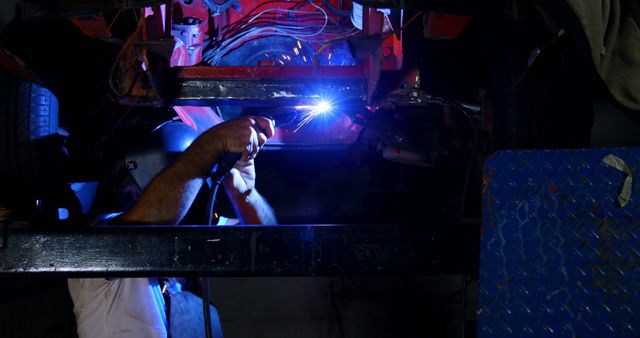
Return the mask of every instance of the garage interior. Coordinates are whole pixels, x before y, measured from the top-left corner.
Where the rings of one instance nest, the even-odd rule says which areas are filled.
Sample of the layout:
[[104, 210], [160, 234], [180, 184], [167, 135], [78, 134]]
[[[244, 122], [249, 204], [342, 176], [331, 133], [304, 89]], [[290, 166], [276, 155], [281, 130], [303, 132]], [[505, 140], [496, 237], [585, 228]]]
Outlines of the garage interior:
[[[519, 319], [522, 327], [499, 328], [481, 317], [491, 296], [481, 282], [501, 274], [486, 263], [493, 216], [511, 212], [490, 204], [488, 174], [498, 153], [577, 151], [628, 149], [632, 155], [640, 144], [640, 4], [624, 0], [575, 7], [576, 1], [443, 1], [345, 0], [303, 1], [215, 0], [43, 1], [2, 1], [0, 15], [0, 142], [1, 169], [0, 217], [3, 237], [0, 252], [0, 337], [77, 337], [73, 305], [67, 289], [67, 277], [140, 277], [156, 271], [189, 278], [207, 277], [211, 302], [218, 311], [224, 337], [487, 337], [492, 335], [537, 336], [541, 331], [525, 331], [526, 316]], [[257, 187], [275, 211], [280, 225], [256, 230], [261, 237], [258, 246], [241, 230], [219, 226], [213, 233], [238, 239], [237, 246], [202, 247], [201, 257], [176, 249], [176, 268], [167, 254], [145, 251], [176, 237], [195, 244], [189, 229], [150, 229], [118, 248], [132, 255], [125, 258], [102, 247], [93, 262], [79, 259], [92, 256], [77, 249], [111, 243], [87, 226], [98, 215], [121, 212], [132, 206], [131, 175], [155, 151], [130, 152], [147, 144], [160, 124], [179, 121], [201, 132], [212, 126], [211, 113], [222, 120], [261, 113], [274, 119], [278, 131], [256, 157]], [[632, 233], [640, 228], [637, 181], [629, 185], [629, 198], [611, 210], [628, 212], [630, 218], [618, 219], [622, 233]], [[300, 121], [299, 107], [320, 96], [333, 100], [332, 114]], [[181, 225], [202, 225], [201, 210], [206, 208], [206, 191], [202, 193]], [[637, 323], [621, 324], [633, 315], [611, 318], [611, 336], [623, 336], [640, 328]], [[267, 7], [310, 12], [303, 20], [290, 17], [258, 18]], [[619, 247], [628, 269], [615, 284], [630, 286], [640, 272]], [[233, 217], [233, 207], [222, 193], [216, 201], [216, 215]], [[288, 19], [310, 37], [280, 32]], [[576, 314], [560, 318], [559, 327], [589, 321]], [[179, 33], [196, 31], [200, 41], [180, 40]], [[504, 182], [524, 185], [539, 178], [534, 175]], [[625, 307], [640, 298], [639, 292], [630, 289]], [[594, 52], [594, 35], [600, 34], [603, 51]], [[233, 254], [229, 268], [214, 260]], [[245, 256], [251, 241], [259, 258]], [[45, 118], [46, 130], [37, 129], [36, 118]], [[149, 55], [142, 66], [136, 56], [141, 51]], [[548, 161], [551, 168], [572, 158]], [[135, 228], [109, 235], [135, 234]], [[637, 163], [626, 158], [630, 173]], [[581, 336], [563, 330], [559, 336]], [[612, 183], [617, 195], [623, 184]], [[511, 290], [521, 290], [516, 278]], [[319, 34], [308, 33], [318, 24]], [[597, 211], [590, 216], [599, 225]], [[135, 63], [137, 72], [125, 69]]]

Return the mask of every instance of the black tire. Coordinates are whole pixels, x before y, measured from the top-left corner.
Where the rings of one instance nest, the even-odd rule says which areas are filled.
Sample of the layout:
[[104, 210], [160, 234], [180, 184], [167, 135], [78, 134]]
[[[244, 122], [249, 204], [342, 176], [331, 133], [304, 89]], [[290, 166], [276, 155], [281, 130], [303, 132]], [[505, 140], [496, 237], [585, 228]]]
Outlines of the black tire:
[[[80, 215], [80, 205], [65, 179], [65, 169], [67, 157], [63, 145], [64, 138], [58, 134], [58, 100], [52, 92], [39, 84], [14, 78], [0, 70], [0, 206], [10, 209], [15, 217], [27, 219], [34, 226], [55, 226], [61, 224], [73, 224]], [[62, 209], [66, 209], [69, 215], [61, 219], [58, 213]]]
[[0, 177], [4, 180], [22, 178], [28, 179], [48, 176], [43, 159], [49, 156], [42, 147], [43, 139], [58, 134], [58, 100], [52, 92], [38, 84], [32, 82], [16, 79], [3, 72], [0, 76], [0, 160]]

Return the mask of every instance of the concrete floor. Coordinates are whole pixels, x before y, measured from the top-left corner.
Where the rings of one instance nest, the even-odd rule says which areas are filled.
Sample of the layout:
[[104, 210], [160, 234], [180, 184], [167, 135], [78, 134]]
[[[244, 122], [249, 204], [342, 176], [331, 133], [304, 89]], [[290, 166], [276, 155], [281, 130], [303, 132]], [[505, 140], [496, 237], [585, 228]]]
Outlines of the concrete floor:
[[[347, 277], [247, 278], [222, 278], [212, 280], [213, 300], [219, 309], [225, 338], [246, 337], [307, 337], [311, 338], [368, 337], [464, 337], [463, 320], [471, 323], [475, 318], [475, 306], [478, 300], [474, 282], [463, 289], [464, 276], [437, 276], [429, 277], [407, 276], [353, 276]], [[466, 338], [474, 336], [472, 332], [467, 332]], [[467, 291], [467, 299], [463, 299], [463, 291]]]
[[[463, 288], [465, 276], [347, 276], [339, 277], [212, 278], [212, 300], [219, 310], [225, 338], [258, 337], [297, 337], [320, 338], [433, 337], [454, 338], [475, 336], [474, 324], [477, 299], [476, 283], [467, 281], [467, 287]], [[0, 285], [4, 291], [0, 299], [0, 338], [76, 337], [71, 301], [66, 288], [66, 281], [61, 278], [52, 279], [30, 278], [20, 279], [0, 280]], [[463, 321], [468, 324], [464, 333]]]

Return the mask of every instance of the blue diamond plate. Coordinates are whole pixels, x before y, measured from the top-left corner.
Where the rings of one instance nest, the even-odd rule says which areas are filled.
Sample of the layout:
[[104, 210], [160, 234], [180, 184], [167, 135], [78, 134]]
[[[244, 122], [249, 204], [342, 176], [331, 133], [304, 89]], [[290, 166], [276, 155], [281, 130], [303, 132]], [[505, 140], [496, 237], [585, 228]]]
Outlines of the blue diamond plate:
[[484, 171], [483, 212], [483, 232], [481, 242], [480, 273], [480, 301], [478, 317], [478, 336], [490, 338], [501, 337], [629, 337], [640, 336], [640, 195], [638, 185], [640, 177], [635, 177], [630, 202], [623, 208], [617, 202], [626, 174], [603, 163], [602, 159], [609, 154], [619, 156], [635, 173], [640, 167], [640, 148], [617, 148], [612, 149], [559, 150], [555, 151], [507, 151], [498, 153], [488, 160]]

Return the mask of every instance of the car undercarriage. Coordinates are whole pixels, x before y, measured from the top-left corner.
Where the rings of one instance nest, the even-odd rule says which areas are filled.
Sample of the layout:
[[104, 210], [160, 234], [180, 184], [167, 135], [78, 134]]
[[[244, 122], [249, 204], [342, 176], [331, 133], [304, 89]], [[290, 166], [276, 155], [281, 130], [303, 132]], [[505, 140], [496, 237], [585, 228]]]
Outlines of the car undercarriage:
[[[298, 295], [318, 291], [297, 306], [328, 305], [330, 318], [300, 316], [306, 333], [315, 325], [331, 325], [332, 332], [313, 336], [371, 337], [410, 336], [474, 337], [481, 238], [491, 205], [487, 193], [492, 177], [486, 161], [502, 151], [576, 149], [603, 146], [633, 146], [638, 144], [637, 88], [631, 85], [637, 67], [630, 67], [627, 82], [619, 86], [592, 53], [592, 36], [571, 6], [572, 2], [525, 1], [261, 0], [192, 0], [62, 1], [21, 0], [15, 18], [0, 33], [0, 182], [1, 260], [0, 275], [11, 278], [54, 277], [209, 276], [223, 279], [219, 297], [232, 313], [222, 321], [233, 335], [291, 336], [294, 324], [270, 331], [267, 324], [252, 332], [231, 300], [246, 279], [268, 284], [275, 279], [302, 278]], [[202, 215], [207, 206], [208, 188], [203, 188], [181, 225], [90, 227], [95, 217], [129, 210], [144, 187], [196, 137], [218, 123], [244, 116], [264, 116], [274, 121], [277, 130], [256, 159], [257, 186], [278, 215], [280, 226], [208, 227]], [[220, 193], [212, 217], [217, 224], [235, 217], [231, 202]], [[278, 300], [263, 301], [271, 306], [246, 316], [266, 321]], [[416, 302], [449, 305], [420, 310]], [[358, 316], [358, 305], [375, 319]], [[352, 322], [344, 324], [340, 308], [344, 309]], [[399, 309], [397, 318], [381, 308]], [[272, 294], [288, 293], [271, 284]], [[255, 292], [240, 297], [248, 305]], [[276, 315], [279, 321], [297, 310]], [[429, 316], [427, 328], [417, 323]]]

